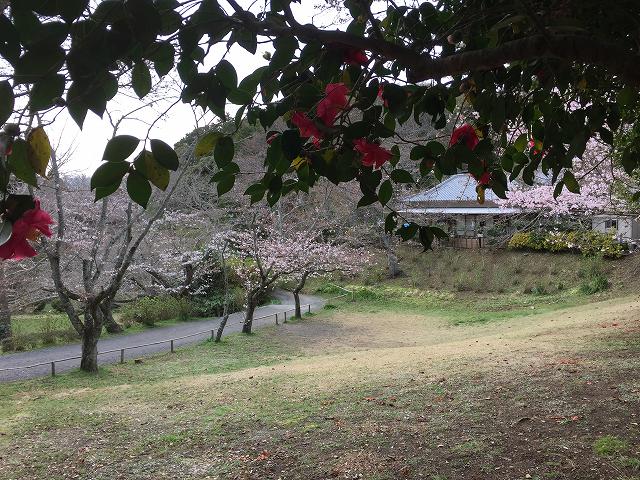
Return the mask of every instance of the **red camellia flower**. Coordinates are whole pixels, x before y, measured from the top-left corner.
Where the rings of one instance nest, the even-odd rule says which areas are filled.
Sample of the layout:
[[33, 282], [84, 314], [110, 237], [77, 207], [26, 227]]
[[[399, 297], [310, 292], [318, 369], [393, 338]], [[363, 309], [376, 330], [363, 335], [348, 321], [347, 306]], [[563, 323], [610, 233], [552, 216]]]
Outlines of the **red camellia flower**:
[[12, 226], [12, 234], [10, 238], [7, 242], [0, 246], [0, 258], [6, 260], [19, 260], [36, 256], [37, 252], [28, 241], [36, 241], [42, 234], [50, 238], [52, 234], [50, 227], [53, 223], [51, 216], [46, 212], [40, 209], [40, 201], [36, 199], [34, 208], [25, 212], [22, 217], [15, 221]]
[[318, 139], [322, 138], [322, 134], [317, 127], [314, 122], [303, 113], [298, 111], [293, 114], [291, 121], [294, 125], [298, 127], [300, 131], [300, 135], [303, 137], [314, 137]]
[[326, 86], [325, 91], [326, 96], [318, 103], [317, 110], [317, 115], [323, 122], [326, 126], [332, 126], [339, 111], [344, 109], [348, 103], [347, 94], [349, 93], [349, 89], [342, 83], [331, 83]]
[[484, 171], [480, 177], [479, 177], [475, 175], [472, 175], [477, 181], [480, 185], [485, 186], [489, 186], [491, 181], [491, 173], [487, 171]]
[[378, 97], [382, 99], [383, 103], [384, 106], [388, 108], [389, 107], [388, 100], [384, 99], [384, 89], [383, 85], [380, 85], [379, 88], [378, 93]]
[[392, 157], [392, 153], [375, 143], [368, 142], [363, 138], [354, 141], [355, 149], [362, 154], [362, 160], [361, 158], [362, 165], [376, 168], [380, 168], [385, 163]]
[[453, 130], [449, 146], [452, 146], [459, 143], [464, 143], [471, 151], [475, 148], [479, 142], [479, 138], [473, 126], [469, 124], [465, 124], [460, 127]]
[[364, 51], [353, 48], [349, 48], [345, 50], [344, 59], [345, 63], [352, 65], [363, 65], [367, 64], [369, 60]]

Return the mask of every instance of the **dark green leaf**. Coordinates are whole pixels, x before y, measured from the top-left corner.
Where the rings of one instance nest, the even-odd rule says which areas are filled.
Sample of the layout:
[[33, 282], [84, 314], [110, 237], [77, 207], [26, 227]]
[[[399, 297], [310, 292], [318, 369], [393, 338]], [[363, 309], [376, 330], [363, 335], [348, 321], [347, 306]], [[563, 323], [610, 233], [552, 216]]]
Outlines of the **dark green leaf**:
[[416, 234], [418, 230], [419, 226], [413, 222], [405, 223], [397, 230], [397, 234], [405, 241], [412, 239]]
[[127, 192], [132, 200], [144, 208], [147, 207], [152, 191], [150, 183], [145, 177], [136, 171], [129, 172], [127, 179]]
[[152, 87], [152, 80], [150, 72], [148, 66], [143, 62], [137, 62], [132, 71], [132, 84], [134, 91], [139, 98], [142, 98], [147, 95], [150, 91]]
[[65, 88], [65, 77], [60, 74], [55, 74], [57, 75], [48, 76], [41, 79], [36, 82], [33, 87], [30, 94], [30, 106], [32, 111], [37, 111], [49, 108], [55, 105], [57, 100], [63, 95]]
[[10, 117], [13, 112], [15, 100], [14, 99], [13, 89], [12, 88], [8, 81], [2, 81], [0, 84], [0, 125], [4, 125]]
[[219, 197], [223, 195], [232, 189], [235, 183], [235, 175], [227, 175], [217, 182], [217, 191]]
[[390, 172], [390, 176], [393, 181], [397, 183], [414, 183], [414, 180], [411, 174], [407, 171], [403, 169], [397, 169]]
[[123, 162], [135, 151], [139, 144], [139, 139], [129, 135], [118, 135], [109, 140], [106, 147], [102, 159], [111, 162]]
[[65, 53], [60, 47], [55, 48], [43, 48], [26, 52], [17, 62], [15, 68], [14, 77], [16, 84], [25, 83], [33, 83], [44, 77], [60, 70], [65, 60]]
[[270, 65], [271, 69], [278, 70], [290, 64], [294, 56], [296, 50], [298, 46], [298, 42], [295, 37], [286, 35], [276, 37], [273, 43], [275, 51], [271, 60]]
[[231, 63], [226, 60], [222, 60], [216, 67], [215, 71], [217, 76], [220, 81], [227, 89], [231, 90], [235, 90], [237, 86], [237, 74], [235, 69]]
[[119, 184], [124, 176], [129, 171], [130, 165], [128, 162], [106, 162], [99, 166], [93, 174], [91, 178], [90, 186], [91, 190], [98, 188], [109, 188], [115, 184]]
[[385, 220], [385, 233], [392, 233], [395, 229], [397, 225], [397, 214], [394, 210], [392, 212], [388, 214]]
[[95, 202], [110, 195], [117, 191], [119, 188], [121, 183], [121, 180], [109, 185], [102, 187], [95, 187]]
[[378, 201], [378, 199], [377, 195], [373, 194], [366, 194], [362, 196], [357, 205], [358, 208], [370, 205]]
[[163, 77], [171, 71], [174, 65], [175, 59], [175, 50], [173, 46], [170, 42], [166, 41], [155, 44], [152, 48], [151, 52], [147, 57], [153, 61], [155, 70], [159, 77]]
[[380, 186], [378, 194], [378, 199], [381, 205], [386, 205], [390, 200], [393, 194], [393, 188], [392, 184], [390, 180], [385, 180]]
[[575, 177], [571, 171], [565, 171], [562, 182], [566, 185], [567, 189], [572, 193], [579, 194], [580, 192], [580, 188], [579, 184], [575, 178]]
[[282, 151], [287, 159], [290, 161], [294, 159], [299, 156], [302, 148], [303, 142], [301, 138], [297, 129], [288, 129], [283, 132], [281, 136], [281, 143]]
[[28, 159], [27, 152], [27, 145], [26, 141], [18, 137], [13, 144], [12, 154], [7, 159], [9, 168], [17, 178], [31, 186], [37, 186], [37, 181], [36, 174], [31, 164]]
[[154, 139], [150, 141], [151, 150], [154, 156], [159, 163], [166, 168], [173, 171], [177, 170], [179, 166], [179, 162], [178, 157], [174, 149], [164, 142], [160, 140]]
[[556, 185], [554, 189], [553, 196], [555, 200], [562, 192], [564, 185], [563, 181], [559, 181]]
[[229, 136], [222, 136], [217, 142], [214, 149], [214, 157], [217, 164], [219, 168], [223, 168], [227, 164], [233, 160], [234, 154], [234, 144], [233, 139]]

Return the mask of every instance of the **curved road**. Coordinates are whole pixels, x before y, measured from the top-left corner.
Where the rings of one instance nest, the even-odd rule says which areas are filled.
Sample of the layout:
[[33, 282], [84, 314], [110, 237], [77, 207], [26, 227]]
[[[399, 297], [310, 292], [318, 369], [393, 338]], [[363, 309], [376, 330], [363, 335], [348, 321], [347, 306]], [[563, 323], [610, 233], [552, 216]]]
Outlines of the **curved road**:
[[[55, 368], [57, 373], [79, 368], [80, 359], [57, 362], [56, 360], [81, 355], [81, 345], [76, 343], [10, 354], [0, 355], [0, 383], [51, 375], [51, 364], [25, 369], [25, 368], [3, 371], [5, 369], [48, 362], [56, 361]], [[136, 334], [116, 336], [100, 340], [98, 346], [99, 352], [134, 347], [138, 345], [162, 341], [201, 332], [206, 333], [174, 341], [174, 347], [201, 342], [211, 336], [211, 331], [218, 328], [220, 317], [182, 323], [172, 326], [152, 328]], [[279, 290], [273, 295], [282, 303], [262, 306], [256, 309], [255, 317], [270, 316], [253, 321], [254, 328], [275, 324], [275, 314], [278, 313], [280, 323], [284, 318], [283, 312], [292, 310], [294, 306], [292, 294]], [[125, 351], [125, 361], [160, 352], [167, 352], [171, 345], [167, 342]], [[224, 333], [226, 334], [241, 331], [243, 312], [237, 312], [230, 315]], [[311, 310], [317, 310], [324, 305], [324, 300], [318, 297], [300, 295], [302, 305], [312, 304]], [[99, 355], [99, 364], [116, 363], [120, 361], [120, 351]], [[304, 313], [309, 307], [302, 307]], [[289, 312], [287, 316], [293, 316], [293, 312]]]

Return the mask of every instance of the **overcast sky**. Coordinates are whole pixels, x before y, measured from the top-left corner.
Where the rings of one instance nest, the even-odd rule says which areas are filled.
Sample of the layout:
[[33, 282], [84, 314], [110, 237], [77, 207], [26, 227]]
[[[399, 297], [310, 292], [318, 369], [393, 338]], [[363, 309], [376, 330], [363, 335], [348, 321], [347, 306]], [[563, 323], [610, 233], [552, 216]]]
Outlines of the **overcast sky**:
[[[65, 168], [69, 172], [91, 174], [101, 162], [101, 157], [108, 140], [112, 135], [112, 127], [106, 114], [102, 120], [90, 111], [87, 116], [82, 132], [64, 110], [47, 130], [54, 146], [59, 144], [61, 152], [73, 147], [73, 153]], [[172, 145], [197, 126], [203, 126], [214, 117], [210, 114], [198, 123], [190, 106], [179, 103], [168, 114], [162, 117], [151, 131], [150, 138], [159, 138]], [[237, 44], [232, 47], [226, 58], [235, 66], [239, 80], [251, 73], [260, 66], [268, 64], [262, 55], [271, 49], [270, 44], [259, 44], [256, 54], [252, 55]], [[138, 113], [137, 118], [123, 122], [118, 132], [129, 134], [144, 138], [149, 127], [148, 123], [153, 121], [172, 103], [177, 99], [178, 94], [175, 90], [170, 96], [170, 100], [161, 101], [152, 109], [148, 108]], [[313, 5], [324, 2], [304, 0], [303, 5], [293, 3], [294, 13], [301, 23], [313, 23], [318, 24], [332, 22], [333, 18], [322, 15], [314, 17], [318, 12]], [[115, 120], [142, 104], [137, 100], [120, 94], [107, 106]], [[221, 47], [208, 56], [205, 66], [199, 69], [204, 72], [217, 63], [225, 47]], [[229, 115], [235, 113], [235, 106], [229, 105], [227, 111]], [[197, 108], [198, 113], [202, 114], [201, 109]], [[178, 78], [174, 71], [171, 75]]]

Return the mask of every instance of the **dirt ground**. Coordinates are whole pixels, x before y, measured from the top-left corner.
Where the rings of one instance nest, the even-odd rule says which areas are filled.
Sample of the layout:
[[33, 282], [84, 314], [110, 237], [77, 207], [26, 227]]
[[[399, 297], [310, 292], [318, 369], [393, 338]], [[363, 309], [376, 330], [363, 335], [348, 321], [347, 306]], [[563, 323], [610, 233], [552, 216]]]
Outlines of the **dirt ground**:
[[[271, 343], [279, 354], [267, 357], [258, 350], [240, 355], [254, 355], [255, 364], [216, 373], [194, 370], [188, 375], [155, 378], [141, 383], [116, 379], [130, 372], [113, 367], [109, 380], [98, 385], [65, 383], [43, 387], [35, 383], [8, 393], [1, 403], [8, 408], [0, 419], [0, 478], [235, 479], [503, 479], [640, 480], [640, 297], [628, 297], [563, 310], [476, 325], [455, 326], [446, 320], [425, 315], [389, 313], [376, 307], [341, 308], [279, 327], [249, 340]], [[179, 355], [150, 362], [181, 362]]]

